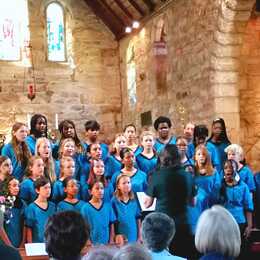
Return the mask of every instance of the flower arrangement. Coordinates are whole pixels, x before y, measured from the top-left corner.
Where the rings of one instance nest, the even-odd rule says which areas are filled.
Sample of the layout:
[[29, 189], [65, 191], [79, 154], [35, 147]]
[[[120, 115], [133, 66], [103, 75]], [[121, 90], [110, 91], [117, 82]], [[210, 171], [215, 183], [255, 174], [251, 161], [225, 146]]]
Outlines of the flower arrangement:
[[16, 197], [14, 196], [0, 196], [0, 209], [2, 212], [4, 216], [4, 220], [6, 224], [8, 224], [13, 216], [11, 211], [14, 206], [14, 201], [15, 203]]

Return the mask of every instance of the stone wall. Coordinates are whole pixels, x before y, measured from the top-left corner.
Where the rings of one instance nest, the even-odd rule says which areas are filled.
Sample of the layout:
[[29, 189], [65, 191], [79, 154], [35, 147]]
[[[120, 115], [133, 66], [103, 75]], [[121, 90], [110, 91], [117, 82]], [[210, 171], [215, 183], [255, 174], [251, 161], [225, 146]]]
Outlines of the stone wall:
[[116, 132], [121, 119], [121, 108], [119, 70], [118, 47], [118, 43], [112, 34], [87, 6], [83, 0], [61, 0], [60, 2], [65, 11], [67, 50], [68, 62], [59, 63], [55, 62], [48, 62], [46, 58], [47, 54], [45, 11], [46, 5], [51, 1], [31, 0], [28, 1], [30, 39], [32, 47], [32, 55], [35, 69], [36, 87], [37, 90], [36, 97], [32, 102], [27, 98], [27, 87], [32, 81], [32, 68], [24, 66], [24, 61], [14, 62], [8, 62], [0, 61], [0, 131], [7, 133], [15, 120], [23, 121], [27, 122], [26, 115], [38, 112], [45, 114], [49, 120], [50, 128], [54, 127], [55, 115], [57, 112], [59, 120], [66, 119], [72, 119], [76, 124], [79, 131], [83, 131], [83, 125], [86, 120], [95, 118], [101, 122], [103, 126], [103, 131], [109, 136]]
[[[259, 44], [259, 18], [250, 18], [255, 2], [254, 0], [220, 0], [216, 1], [192, 0], [179, 0], [173, 2], [166, 10], [146, 23], [142, 31], [125, 39], [120, 42], [121, 79], [122, 87], [123, 124], [133, 122], [140, 126], [140, 113], [151, 110], [153, 120], [160, 114], [168, 115], [175, 123], [177, 132], [181, 133], [182, 123], [189, 120], [210, 125], [212, 119], [219, 116], [225, 119], [230, 140], [235, 143], [240, 143], [245, 148], [247, 160], [254, 170], [259, 170], [258, 163], [260, 156], [260, 144], [259, 140], [260, 120], [258, 113], [259, 102], [259, 77], [260, 67]], [[168, 50], [168, 61], [166, 91], [161, 94], [156, 85], [153, 52], [154, 35], [162, 19], [166, 22], [166, 39]], [[126, 69], [127, 65], [126, 53], [129, 46], [135, 48], [135, 61], [137, 69], [137, 104], [133, 109], [128, 105]]]
[[260, 16], [256, 16], [253, 11], [251, 17], [246, 27], [245, 36], [243, 40], [243, 44], [241, 52], [241, 58], [242, 62], [241, 73], [240, 96], [240, 105], [242, 136], [241, 140], [246, 153], [246, 157], [255, 171], [259, 171], [260, 169], [259, 163], [260, 153]]
[[[190, 0], [179, 0], [172, 2], [168, 8], [147, 22], [141, 31], [134, 35], [120, 41], [120, 56], [122, 95], [122, 112], [123, 124], [133, 122], [140, 127], [140, 113], [151, 111], [153, 121], [157, 116], [166, 115], [170, 117], [174, 123], [176, 133], [181, 133], [183, 124], [189, 120], [196, 122], [209, 124], [213, 118], [214, 114], [214, 95], [212, 87], [210, 83], [210, 59], [216, 20], [218, 12], [218, 1]], [[153, 42], [159, 40], [157, 35], [161, 23], [164, 24], [167, 49], [168, 54], [166, 80], [163, 92], [156, 83], [156, 64], [153, 51]], [[137, 73], [137, 102], [135, 107], [131, 107], [128, 102], [126, 70], [127, 66], [127, 49], [134, 47], [135, 61]]]

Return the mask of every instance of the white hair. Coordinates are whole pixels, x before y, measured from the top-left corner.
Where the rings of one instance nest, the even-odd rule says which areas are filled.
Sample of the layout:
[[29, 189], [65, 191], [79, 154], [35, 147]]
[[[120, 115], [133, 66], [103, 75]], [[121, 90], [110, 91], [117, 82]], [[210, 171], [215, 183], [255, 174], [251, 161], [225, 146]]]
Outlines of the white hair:
[[152, 260], [152, 258], [149, 252], [146, 248], [141, 245], [137, 244], [128, 244], [120, 248], [120, 249], [113, 258], [113, 260], [134, 260], [138, 259], [139, 260]]
[[231, 151], [232, 152], [236, 154], [236, 157], [237, 161], [242, 161], [244, 158], [244, 153], [243, 149], [240, 145], [236, 144], [232, 144], [228, 146], [227, 146], [224, 151], [227, 153]]
[[233, 217], [226, 209], [221, 206], [216, 205], [211, 208], [204, 211], [200, 217], [198, 221], [195, 236], [195, 244], [198, 251], [204, 254], [211, 252], [216, 252], [229, 257], [237, 257], [240, 252], [241, 241], [240, 232], [238, 225], [236, 221]]

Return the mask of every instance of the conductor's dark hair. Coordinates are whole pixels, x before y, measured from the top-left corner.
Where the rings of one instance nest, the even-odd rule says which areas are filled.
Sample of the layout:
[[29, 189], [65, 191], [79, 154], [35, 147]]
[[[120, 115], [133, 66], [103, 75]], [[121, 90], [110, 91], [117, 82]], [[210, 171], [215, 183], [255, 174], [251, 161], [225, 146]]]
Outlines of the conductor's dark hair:
[[172, 167], [176, 167], [181, 165], [180, 158], [180, 154], [179, 154], [177, 146], [174, 144], [167, 144], [163, 150], [159, 153], [158, 163], [158, 167], [167, 167], [165, 168]]
[[[44, 115], [40, 114], [35, 114], [31, 117], [30, 126], [30, 134], [33, 134], [36, 138], [43, 137], [47, 137], [47, 119]], [[36, 128], [37, 121], [39, 118], [43, 118], [45, 120], [46, 124], [46, 128], [44, 134], [44, 136], [42, 136], [42, 135]]]
[[44, 234], [46, 246], [46, 250], [49, 256], [58, 260], [76, 260], [80, 259], [80, 253], [86, 242], [89, 238], [90, 234], [90, 230], [88, 225], [85, 221], [81, 214], [75, 211], [66, 211], [57, 213], [49, 218], [46, 226]]
[[160, 123], [167, 123], [170, 129], [172, 125], [172, 124], [170, 119], [167, 117], [163, 116], [159, 116], [154, 122], [154, 128], [157, 132]]

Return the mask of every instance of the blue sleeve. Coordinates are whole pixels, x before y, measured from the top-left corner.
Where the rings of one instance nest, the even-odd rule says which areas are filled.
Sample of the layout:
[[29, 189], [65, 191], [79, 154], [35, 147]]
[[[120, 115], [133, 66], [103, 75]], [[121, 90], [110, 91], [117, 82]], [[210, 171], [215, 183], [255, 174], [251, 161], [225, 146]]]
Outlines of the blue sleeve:
[[87, 183], [86, 183], [83, 185], [80, 184], [80, 189], [79, 193], [80, 191], [80, 196], [81, 200], [86, 201], [88, 201], [90, 199], [89, 188], [89, 187]]
[[30, 189], [27, 184], [22, 182], [20, 186], [19, 197], [27, 202], [31, 200], [30, 191]]
[[255, 184], [253, 172], [248, 168], [247, 180], [246, 182], [249, 188], [250, 192], [254, 192], [256, 190], [256, 186]]
[[108, 185], [109, 195], [111, 199], [113, 196], [114, 190], [113, 186], [109, 181]]
[[82, 186], [87, 183], [89, 175], [90, 169], [90, 167], [88, 163], [84, 161], [84, 162], [82, 161], [80, 165], [80, 174], [79, 172], [80, 178], [80, 183]]
[[245, 185], [244, 192], [244, 196], [243, 201], [245, 210], [248, 211], [253, 211], [254, 209], [252, 197], [252, 194], [251, 194], [247, 185]]
[[141, 210], [139, 204], [135, 198], [136, 208], [136, 216], [135, 214], [136, 219], [142, 218], [141, 217]]
[[4, 147], [2, 149], [1, 154], [2, 156], [6, 156], [11, 159], [12, 159], [12, 155], [10, 150], [10, 146], [8, 145], [4, 145]]
[[29, 206], [25, 208], [25, 225], [32, 228], [34, 226], [35, 222], [35, 214], [34, 210], [32, 206], [32, 204], [29, 205]]
[[116, 221], [116, 217], [114, 211], [112, 207], [112, 205], [110, 205], [109, 220], [110, 223], [114, 223]]
[[147, 175], [144, 173], [143, 172], [144, 178], [143, 187], [143, 191], [146, 191], [148, 186], [147, 179]]
[[116, 172], [118, 173], [113, 174], [111, 179], [110, 183], [112, 186], [115, 191], [116, 186], [116, 182], [117, 176], [121, 173]]
[[113, 169], [112, 171], [113, 167], [113, 162], [111, 157], [109, 156], [106, 161], [105, 166], [105, 177], [110, 179], [111, 178], [113, 174]]
[[58, 160], [54, 160], [55, 167], [55, 171], [56, 177], [58, 180], [60, 176], [60, 161]]
[[54, 181], [53, 190], [52, 197], [52, 201], [56, 203], [64, 199], [65, 195], [63, 188], [63, 185], [60, 185], [58, 181], [56, 181], [55, 183]]
[[58, 212], [64, 211], [64, 208], [62, 206], [62, 201], [58, 203], [56, 209], [57, 213]]

